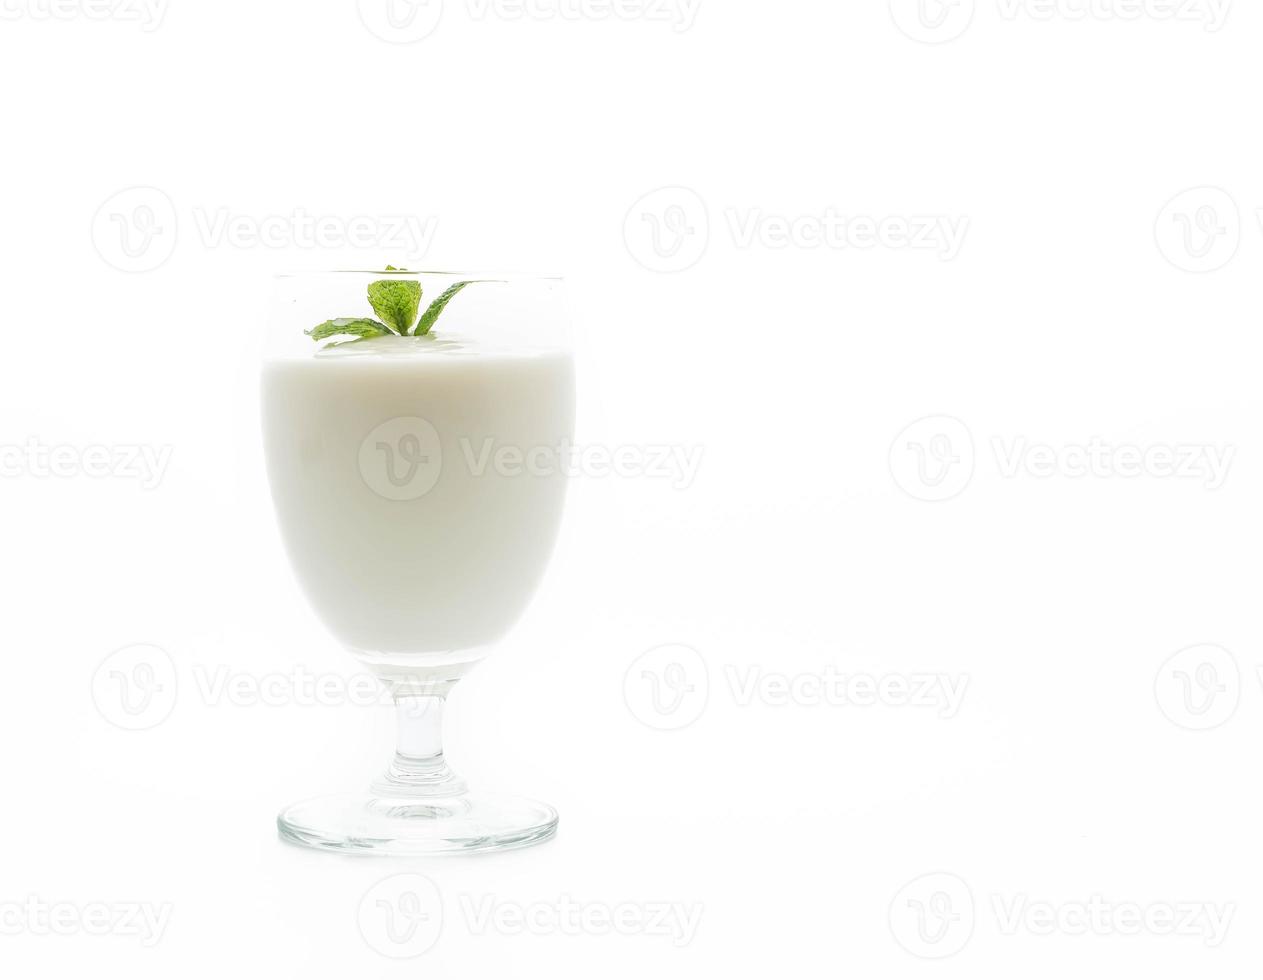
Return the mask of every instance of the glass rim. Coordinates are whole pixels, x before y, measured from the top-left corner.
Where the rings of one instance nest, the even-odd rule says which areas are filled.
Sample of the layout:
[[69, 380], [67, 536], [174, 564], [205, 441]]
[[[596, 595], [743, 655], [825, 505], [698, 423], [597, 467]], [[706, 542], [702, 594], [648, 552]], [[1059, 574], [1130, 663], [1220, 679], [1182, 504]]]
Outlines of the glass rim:
[[414, 277], [425, 276], [455, 277], [481, 280], [510, 282], [517, 281], [564, 281], [565, 275], [558, 273], [528, 272], [500, 270], [452, 270], [424, 269], [420, 270], [354, 269], [330, 269], [326, 270], [297, 270], [275, 273], [272, 279], [289, 279], [346, 276]]

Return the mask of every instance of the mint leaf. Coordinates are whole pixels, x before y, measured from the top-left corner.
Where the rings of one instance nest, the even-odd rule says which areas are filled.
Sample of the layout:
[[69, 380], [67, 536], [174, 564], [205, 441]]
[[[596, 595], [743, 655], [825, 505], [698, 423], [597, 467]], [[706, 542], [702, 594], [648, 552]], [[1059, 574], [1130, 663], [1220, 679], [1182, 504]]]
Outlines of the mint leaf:
[[323, 322], [305, 333], [317, 341], [336, 336], [348, 336], [360, 339], [384, 335], [389, 332], [381, 322], [367, 318], [338, 318]]
[[476, 282], [486, 282], [491, 280], [472, 280], [458, 282], [451, 286], [429, 305], [416, 327], [415, 334], [419, 336], [427, 334], [450, 301], [464, 288]]
[[416, 318], [420, 302], [422, 290], [419, 282], [410, 280], [380, 280], [369, 284], [367, 293], [369, 302], [377, 316], [394, 332], [401, 335], [407, 335]]
[[[318, 341], [333, 337], [346, 338], [337, 343], [352, 343], [358, 340], [395, 334], [402, 336], [428, 334], [436, 321], [453, 298], [467, 286], [477, 282], [498, 282], [502, 280], [467, 280], [453, 284], [431, 303], [414, 328], [410, 329], [417, 316], [422, 292], [421, 284], [414, 280], [387, 279], [370, 283], [367, 290], [369, 302], [381, 320], [364, 317], [347, 317], [328, 320], [305, 332], [309, 336]], [[387, 266], [387, 271], [406, 271]], [[325, 347], [337, 346], [336, 342]]]

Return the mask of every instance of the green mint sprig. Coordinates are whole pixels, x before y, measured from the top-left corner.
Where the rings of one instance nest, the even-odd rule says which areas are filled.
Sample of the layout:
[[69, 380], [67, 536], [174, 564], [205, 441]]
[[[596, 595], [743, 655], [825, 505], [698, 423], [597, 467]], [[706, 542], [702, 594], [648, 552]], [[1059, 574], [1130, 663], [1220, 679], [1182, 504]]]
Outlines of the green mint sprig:
[[[367, 299], [378, 319], [363, 317], [345, 317], [328, 320], [304, 332], [315, 341], [344, 337], [325, 346], [332, 347], [386, 335], [411, 336], [426, 336], [451, 300], [464, 288], [476, 282], [484, 282], [492, 280], [468, 280], [455, 283], [432, 302], [418, 320], [422, 290], [420, 283], [413, 280], [388, 279], [371, 282], [367, 290]], [[406, 272], [407, 270], [386, 266], [387, 272]]]
[[435, 322], [451, 300], [462, 290], [476, 281], [462, 281], [454, 284], [447, 289], [437, 298], [432, 302], [421, 317], [416, 328], [416, 335], [423, 335], [428, 334]]
[[419, 282], [408, 280], [383, 280], [370, 283], [366, 293], [370, 304], [380, 320], [396, 333], [402, 335], [407, 333], [416, 320], [422, 292]]

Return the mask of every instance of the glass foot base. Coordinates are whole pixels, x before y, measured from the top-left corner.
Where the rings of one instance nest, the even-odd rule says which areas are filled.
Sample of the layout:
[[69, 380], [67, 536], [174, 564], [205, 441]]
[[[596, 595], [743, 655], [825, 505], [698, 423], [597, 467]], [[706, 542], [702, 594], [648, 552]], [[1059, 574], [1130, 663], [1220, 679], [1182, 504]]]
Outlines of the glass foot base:
[[559, 816], [551, 806], [526, 799], [468, 794], [444, 798], [385, 799], [364, 793], [343, 793], [297, 803], [280, 812], [277, 820], [280, 837], [288, 842], [331, 851], [405, 856], [465, 852], [480, 852], [528, 846], [551, 838], [555, 834]]

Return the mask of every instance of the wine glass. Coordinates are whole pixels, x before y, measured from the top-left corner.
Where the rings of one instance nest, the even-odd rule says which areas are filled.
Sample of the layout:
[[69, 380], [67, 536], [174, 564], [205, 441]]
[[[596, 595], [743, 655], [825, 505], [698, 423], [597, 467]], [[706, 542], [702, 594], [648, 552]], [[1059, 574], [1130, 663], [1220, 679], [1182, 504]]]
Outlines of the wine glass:
[[516, 622], [540, 581], [556, 537], [567, 485], [563, 457], [573, 434], [574, 384], [560, 279], [461, 273], [418, 273], [389, 269], [378, 272], [351, 271], [278, 276], [262, 374], [263, 425], [268, 473], [281, 533], [295, 573], [311, 604], [330, 632], [386, 686], [397, 707], [397, 743], [393, 760], [365, 790], [294, 803], [277, 817], [281, 837], [325, 849], [403, 854], [489, 850], [529, 845], [554, 835], [558, 817], [554, 808], [535, 801], [471, 793], [443, 758], [442, 717], [446, 694]]

